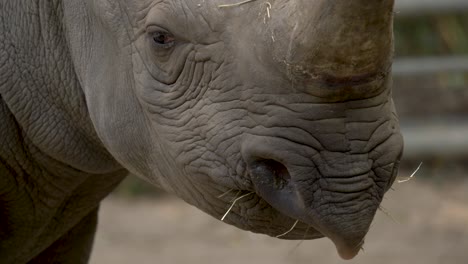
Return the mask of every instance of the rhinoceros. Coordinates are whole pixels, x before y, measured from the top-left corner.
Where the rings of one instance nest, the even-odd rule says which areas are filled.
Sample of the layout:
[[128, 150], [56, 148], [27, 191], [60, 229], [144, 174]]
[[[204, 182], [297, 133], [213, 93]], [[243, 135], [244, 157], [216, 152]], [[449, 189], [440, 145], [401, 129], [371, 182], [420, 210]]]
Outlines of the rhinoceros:
[[35, 0], [0, 0], [0, 263], [86, 263], [89, 258], [96, 226], [99, 203], [129, 173], [181, 198], [212, 216], [242, 229], [285, 239], [312, 239], [327, 237], [333, 241], [340, 256], [348, 260], [358, 253], [385, 192], [390, 188], [397, 174], [403, 143], [391, 94], [391, 65], [393, 50], [393, 0], [247, 0]]

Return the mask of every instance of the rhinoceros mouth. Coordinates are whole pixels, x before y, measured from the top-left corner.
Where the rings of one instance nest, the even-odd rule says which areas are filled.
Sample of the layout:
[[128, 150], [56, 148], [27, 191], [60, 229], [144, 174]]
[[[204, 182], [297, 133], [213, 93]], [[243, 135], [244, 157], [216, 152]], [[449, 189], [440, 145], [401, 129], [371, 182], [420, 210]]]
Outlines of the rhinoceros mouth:
[[[219, 220], [227, 222], [233, 221], [230, 218], [231, 214], [236, 214], [247, 221], [251, 220], [249, 215], [240, 214], [237, 207], [244, 208], [250, 208], [249, 203], [253, 200], [257, 201], [256, 203], [267, 205], [262, 207], [262, 210], [257, 212], [255, 217], [270, 218], [271, 223], [277, 227], [266, 231], [262, 226], [250, 225], [247, 227], [239, 227], [255, 233], [262, 233], [279, 239], [288, 240], [311, 240], [326, 237], [322, 233], [315, 229], [311, 224], [295, 219], [294, 217], [279, 211], [254, 191], [248, 190], [242, 190], [231, 189], [217, 197], [228, 201], [229, 206]], [[242, 208], [240, 211], [244, 211]], [[233, 222], [234, 225], [237, 222]]]

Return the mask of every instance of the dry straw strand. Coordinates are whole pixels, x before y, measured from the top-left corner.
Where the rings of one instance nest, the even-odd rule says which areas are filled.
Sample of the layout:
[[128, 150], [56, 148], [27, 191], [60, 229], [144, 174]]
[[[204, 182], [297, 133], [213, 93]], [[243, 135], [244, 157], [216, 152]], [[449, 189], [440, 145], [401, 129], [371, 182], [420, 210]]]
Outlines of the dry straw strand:
[[272, 7], [271, 3], [270, 2], [266, 2], [267, 8], [267, 17], [270, 18], [271, 18], [270, 11], [270, 10]]
[[284, 233], [277, 236], [276, 237], [276, 238], [280, 238], [288, 234], [293, 231], [293, 230], [296, 226], [298, 224], [299, 220], [296, 220], [292, 227], [290, 229]]
[[243, 191], [239, 190], [238, 191], [234, 197], [228, 202], [232, 202], [231, 203], [238, 197], [239, 197], [239, 196], [242, 192]]
[[252, 192], [250, 192], [235, 199], [232, 204], [226, 212], [221, 219], [221, 221], [225, 221], [224, 220], [229, 213], [238, 201], [254, 193]]
[[398, 224], [400, 224], [400, 222], [393, 217], [388, 210], [381, 206], [379, 206], [379, 210], [383, 212], [386, 215], [394, 222]]
[[310, 226], [308, 226], [303, 236], [302, 240], [297, 243], [297, 245], [288, 252], [288, 257], [293, 255], [292, 254], [302, 245], [302, 244], [305, 240], [307, 236], [308, 232], [310, 228]]
[[232, 192], [234, 189], [231, 189], [227, 191], [219, 196], [217, 197], [220, 198], [221, 198]]
[[412, 179], [416, 174], [419, 170], [423, 164], [423, 162], [421, 162], [415, 171], [407, 178], [403, 180], [399, 180], [398, 183], [404, 183], [409, 181], [412, 180]]
[[218, 8], [225, 8], [234, 7], [249, 3], [257, 0], [246, 0], [244, 1], [232, 4], [227, 4], [219, 5]]

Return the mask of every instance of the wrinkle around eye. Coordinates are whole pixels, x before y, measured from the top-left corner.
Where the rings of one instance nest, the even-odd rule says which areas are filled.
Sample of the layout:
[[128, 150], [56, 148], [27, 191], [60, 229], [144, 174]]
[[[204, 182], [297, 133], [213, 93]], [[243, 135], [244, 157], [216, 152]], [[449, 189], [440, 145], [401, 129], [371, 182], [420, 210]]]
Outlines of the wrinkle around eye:
[[167, 54], [163, 56], [159, 56], [154, 53], [152, 49], [140, 41], [137, 45], [138, 54], [146, 69], [151, 76], [157, 81], [167, 85], [171, 85], [175, 83], [178, 79], [182, 72], [190, 55], [193, 50], [193, 45], [189, 44], [185, 45], [178, 45], [172, 50]]

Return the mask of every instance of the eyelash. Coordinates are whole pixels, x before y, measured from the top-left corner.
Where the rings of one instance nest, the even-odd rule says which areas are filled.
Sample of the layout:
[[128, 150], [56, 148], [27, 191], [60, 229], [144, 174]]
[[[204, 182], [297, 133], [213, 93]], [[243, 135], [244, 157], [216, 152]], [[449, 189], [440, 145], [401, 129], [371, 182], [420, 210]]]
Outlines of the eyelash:
[[173, 35], [167, 31], [159, 30], [160, 31], [155, 31], [151, 33], [150, 38], [153, 45], [157, 48], [168, 49], [172, 48], [175, 44], [175, 39]]

